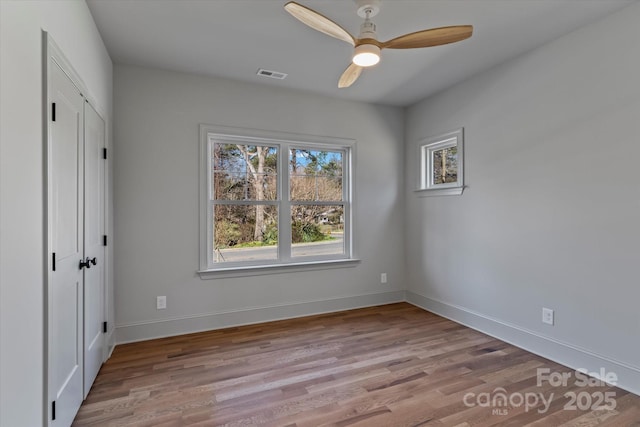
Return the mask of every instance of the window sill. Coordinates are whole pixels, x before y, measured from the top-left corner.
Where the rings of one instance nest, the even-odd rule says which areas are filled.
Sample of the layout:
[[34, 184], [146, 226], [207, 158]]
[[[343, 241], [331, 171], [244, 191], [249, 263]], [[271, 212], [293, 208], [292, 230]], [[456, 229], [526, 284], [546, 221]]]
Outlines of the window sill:
[[458, 195], [462, 195], [464, 190], [465, 186], [458, 186], [460, 187], [437, 188], [425, 189], [421, 189], [415, 190], [419, 197], [443, 196]]
[[222, 268], [202, 270], [197, 271], [198, 275], [204, 280], [253, 276], [271, 274], [317, 270], [354, 267], [361, 262], [359, 259], [339, 259], [341, 260], [318, 261], [303, 262], [283, 264], [275, 264], [254, 266], [236, 267]]

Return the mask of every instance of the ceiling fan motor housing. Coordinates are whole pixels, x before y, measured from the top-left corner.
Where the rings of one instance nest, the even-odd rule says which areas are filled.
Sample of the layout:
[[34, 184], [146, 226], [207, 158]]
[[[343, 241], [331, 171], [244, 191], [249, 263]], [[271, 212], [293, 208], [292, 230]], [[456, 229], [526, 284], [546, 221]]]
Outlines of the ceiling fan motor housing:
[[376, 25], [369, 19], [367, 19], [361, 24], [359, 38], [362, 39], [369, 39], [367, 38], [375, 39], [376, 37]]

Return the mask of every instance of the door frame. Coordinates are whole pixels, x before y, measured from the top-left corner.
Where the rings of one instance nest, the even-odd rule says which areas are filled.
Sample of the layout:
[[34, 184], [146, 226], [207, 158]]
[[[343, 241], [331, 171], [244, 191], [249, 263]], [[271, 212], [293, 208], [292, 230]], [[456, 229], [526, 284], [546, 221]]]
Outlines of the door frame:
[[[50, 202], [49, 173], [49, 147], [51, 111], [49, 93], [50, 58], [56, 63], [78, 89], [81, 95], [95, 110], [103, 118], [105, 125], [105, 148], [110, 149], [110, 119], [94, 100], [89, 93], [81, 77], [48, 32], [43, 30], [41, 34], [42, 52], [42, 108], [43, 132], [43, 154], [41, 159], [43, 167], [43, 193], [44, 209], [43, 234], [44, 246], [43, 263], [46, 273], [44, 277], [43, 320], [43, 391], [42, 402], [44, 406], [43, 415], [43, 426], [50, 426], [52, 415], [52, 393], [50, 389], [49, 372], [49, 295], [53, 263], [52, 255], [52, 228], [50, 223], [52, 216], [52, 207]], [[104, 290], [104, 306], [103, 311], [105, 319], [108, 323], [108, 330], [103, 337], [105, 351], [103, 357], [103, 362], [107, 360], [114, 348], [113, 340], [114, 336], [113, 304], [111, 278], [111, 258], [112, 242], [105, 248], [103, 276]], [[104, 169], [103, 214], [103, 226], [105, 235], [111, 237], [110, 192], [110, 163], [107, 158]]]

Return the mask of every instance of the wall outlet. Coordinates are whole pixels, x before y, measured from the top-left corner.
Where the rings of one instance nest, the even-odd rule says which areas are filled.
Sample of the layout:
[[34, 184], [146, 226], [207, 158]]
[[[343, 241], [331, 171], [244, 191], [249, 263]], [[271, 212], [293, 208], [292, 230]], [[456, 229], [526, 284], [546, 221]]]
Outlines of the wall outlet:
[[157, 296], [157, 309], [166, 309], [167, 305], [167, 303], [166, 296]]
[[554, 310], [547, 308], [542, 307], [542, 322], [551, 325], [555, 324], [554, 323]]
[[387, 274], [385, 273], [381, 273], [380, 278], [380, 283], [385, 284], [387, 283]]

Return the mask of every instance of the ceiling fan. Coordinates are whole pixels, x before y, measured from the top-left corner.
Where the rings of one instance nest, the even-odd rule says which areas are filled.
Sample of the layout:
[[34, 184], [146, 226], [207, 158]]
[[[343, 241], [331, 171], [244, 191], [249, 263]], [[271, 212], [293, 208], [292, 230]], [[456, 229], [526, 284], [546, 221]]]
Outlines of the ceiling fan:
[[316, 30], [350, 44], [355, 48], [351, 63], [340, 77], [338, 84], [339, 89], [351, 86], [359, 77], [363, 69], [377, 64], [380, 60], [380, 51], [385, 48], [396, 49], [422, 48], [442, 45], [457, 42], [471, 37], [473, 30], [472, 25], [451, 26], [429, 29], [406, 34], [384, 42], [378, 41], [376, 37], [376, 25], [370, 20], [380, 11], [380, 0], [354, 0], [358, 6], [357, 12], [360, 17], [364, 18], [358, 38], [354, 37], [347, 31], [335, 22], [321, 14], [294, 1], [290, 1], [284, 5], [285, 10], [303, 23]]

